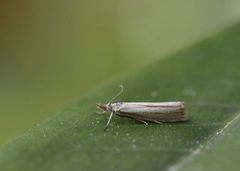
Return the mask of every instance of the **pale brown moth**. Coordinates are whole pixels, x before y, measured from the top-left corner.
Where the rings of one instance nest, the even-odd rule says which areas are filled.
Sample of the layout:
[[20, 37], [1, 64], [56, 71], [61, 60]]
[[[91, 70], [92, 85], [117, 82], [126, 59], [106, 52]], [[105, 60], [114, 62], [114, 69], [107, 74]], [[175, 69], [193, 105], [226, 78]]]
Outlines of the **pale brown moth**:
[[120, 85], [121, 89], [121, 91], [106, 104], [101, 103], [97, 103], [97, 107], [104, 111], [102, 112], [110, 112], [110, 116], [107, 123], [106, 128], [107, 128], [112, 118], [113, 114], [114, 114], [120, 117], [124, 117], [136, 120], [142, 122], [146, 124], [149, 122], [161, 123], [166, 122], [179, 122], [188, 120], [187, 112], [185, 103], [180, 101], [174, 102], [120, 102], [112, 103], [113, 100], [120, 95], [123, 91], [123, 87], [124, 86]]

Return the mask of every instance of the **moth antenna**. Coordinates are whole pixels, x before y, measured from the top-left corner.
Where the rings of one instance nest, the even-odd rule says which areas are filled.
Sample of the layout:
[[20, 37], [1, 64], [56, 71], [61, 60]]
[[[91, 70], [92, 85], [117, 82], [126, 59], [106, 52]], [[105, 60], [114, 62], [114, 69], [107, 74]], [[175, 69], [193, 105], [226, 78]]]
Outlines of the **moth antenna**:
[[109, 125], [113, 115], [113, 112], [111, 112], [111, 113], [108, 120], [107, 124], [104, 130], [106, 130], [108, 128], [108, 124]]
[[123, 93], [124, 89], [124, 86], [123, 85], [119, 85], [120, 89], [120, 91], [106, 104], [108, 105], [119, 96]]

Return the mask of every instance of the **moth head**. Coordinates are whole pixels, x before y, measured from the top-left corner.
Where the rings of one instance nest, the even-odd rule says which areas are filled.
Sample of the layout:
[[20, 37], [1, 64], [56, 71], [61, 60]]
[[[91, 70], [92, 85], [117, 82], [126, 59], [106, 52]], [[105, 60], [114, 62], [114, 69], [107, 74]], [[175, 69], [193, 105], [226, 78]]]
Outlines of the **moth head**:
[[108, 111], [108, 107], [107, 104], [99, 103], [96, 104], [98, 108], [104, 110], [104, 111]]

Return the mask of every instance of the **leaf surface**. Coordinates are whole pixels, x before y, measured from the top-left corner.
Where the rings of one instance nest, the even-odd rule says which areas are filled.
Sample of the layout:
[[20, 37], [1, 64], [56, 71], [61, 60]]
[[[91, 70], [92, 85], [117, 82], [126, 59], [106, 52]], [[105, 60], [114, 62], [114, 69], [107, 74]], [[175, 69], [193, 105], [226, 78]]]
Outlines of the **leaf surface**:
[[[47, 120], [36, 126], [1, 149], [0, 154], [0, 162], [1, 170], [5, 171], [22, 170], [27, 171], [33, 170], [37, 171], [92, 170], [180, 170], [186, 167], [190, 170], [202, 168], [206, 170], [211, 170], [207, 162], [214, 162], [217, 156], [221, 154], [220, 161], [236, 157], [230, 153], [222, 156], [223, 151], [234, 151], [235, 146], [239, 147], [239, 138], [234, 138], [229, 142], [224, 142], [229, 136], [238, 137], [232, 125], [226, 128], [227, 124], [235, 119], [240, 107], [240, 74], [239, 70], [240, 64], [240, 23], [230, 28], [208, 39], [182, 50], [154, 63], [115, 80], [87, 94], [77, 101], [61, 110]], [[100, 115], [95, 114], [96, 109], [95, 102], [106, 102], [117, 93], [119, 83], [125, 86], [124, 93], [119, 100], [129, 102], [185, 101], [189, 111], [189, 121], [184, 123], [154, 124], [145, 125], [132, 120], [114, 117], [107, 132], [103, 130], [109, 115], [104, 114]], [[215, 163], [212, 168], [222, 168], [223, 163]], [[225, 143], [235, 144], [228, 148], [224, 147]], [[210, 147], [210, 151], [205, 149], [210, 143], [215, 145]], [[200, 152], [193, 157], [194, 152], [201, 147]], [[216, 138], [216, 132], [222, 131]], [[239, 126], [235, 125], [237, 131]], [[230, 133], [225, 135], [225, 131]]]

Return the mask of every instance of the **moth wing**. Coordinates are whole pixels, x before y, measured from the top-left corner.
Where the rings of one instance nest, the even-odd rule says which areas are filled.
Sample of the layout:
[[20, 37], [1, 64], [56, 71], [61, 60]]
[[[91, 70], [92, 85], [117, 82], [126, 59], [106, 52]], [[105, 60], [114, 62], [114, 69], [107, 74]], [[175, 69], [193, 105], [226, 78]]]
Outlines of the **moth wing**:
[[173, 113], [183, 111], [181, 110], [185, 107], [184, 106], [182, 102], [165, 102], [163, 103], [122, 103], [121, 107], [119, 107], [119, 112], [130, 113], [136, 113], [140, 114], [155, 113], [155, 114], [160, 113]]

